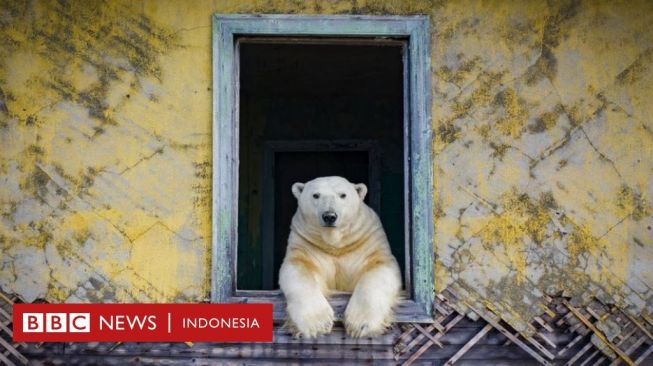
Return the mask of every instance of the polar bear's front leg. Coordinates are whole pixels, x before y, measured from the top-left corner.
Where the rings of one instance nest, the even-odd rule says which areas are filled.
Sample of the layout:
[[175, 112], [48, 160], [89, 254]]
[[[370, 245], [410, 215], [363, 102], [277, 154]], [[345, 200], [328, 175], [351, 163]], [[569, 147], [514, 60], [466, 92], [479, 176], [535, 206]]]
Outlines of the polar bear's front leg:
[[357, 283], [345, 312], [345, 325], [348, 334], [353, 337], [361, 337], [376, 336], [382, 334], [393, 320], [393, 309], [398, 299], [401, 286], [401, 278], [397, 264], [393, 261], [378, 265], [363, 274]]
[[321, 291], [322, 285], [317, 278], [319, 275], [313, 271], [300, 261], [295, 261], [291, 258], [284, 261], [280, 270], [279, 281], [280, 287], [284, 294], [287, 302], [288, 324], [294, 334], [309, 338], [315, 337], [319, 335], [329, 333], [332, 328], [334, 320], [334, 312], [325, 296]]

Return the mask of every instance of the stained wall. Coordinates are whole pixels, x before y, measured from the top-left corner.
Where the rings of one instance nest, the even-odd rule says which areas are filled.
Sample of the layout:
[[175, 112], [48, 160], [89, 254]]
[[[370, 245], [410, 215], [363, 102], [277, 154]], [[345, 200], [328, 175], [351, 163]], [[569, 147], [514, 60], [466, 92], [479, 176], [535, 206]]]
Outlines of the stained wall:
[[653, 220], [651, 208], [653, 165], [653, 6], [651, 2], [573, 1], [315, 1], [0, 1], [0, 287], [30, 300], [43, 299], [54, 302], [202, 301], [210, 295], [211, 135], [211, 13], [369, 14], [428, 15], [431, 21], [435, 226], [434, 246], [437, 291], [454, 286], [470, 306], [489, 306], [522, 332], [533, 315], [542, 313], [541, 302], [545, 295], [564, 295], [579, 303], [595, 296], [639, 314], [653, 312]]

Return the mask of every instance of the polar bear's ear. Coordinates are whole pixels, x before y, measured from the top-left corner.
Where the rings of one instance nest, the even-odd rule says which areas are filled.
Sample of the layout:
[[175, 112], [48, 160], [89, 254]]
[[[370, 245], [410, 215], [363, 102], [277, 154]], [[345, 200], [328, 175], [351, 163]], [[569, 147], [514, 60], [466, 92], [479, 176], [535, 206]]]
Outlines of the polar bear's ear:
[[298, 200], [304, 188], [305, 185], [306, 184], [297, 182], [292, 185], [292, 193]]
[[367, 188], [365, 184], [361, 183], [357, 184], [354, 185], [354, 186], [361, 200], [363, 200], [365, 197], [367, 193]]

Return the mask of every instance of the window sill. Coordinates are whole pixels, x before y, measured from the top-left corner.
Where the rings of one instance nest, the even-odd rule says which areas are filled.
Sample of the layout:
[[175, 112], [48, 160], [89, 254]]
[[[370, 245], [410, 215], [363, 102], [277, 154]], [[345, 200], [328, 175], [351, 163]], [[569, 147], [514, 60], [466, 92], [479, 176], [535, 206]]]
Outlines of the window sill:
[[[273, 303], [273, 314], [274, 321], [282, 321], [287, 319], [285, 298], [280, 290], [267, 291], [247, 290], [238, 290], [236, 294], [223, 302], [236, 303]], [[431, 315], [416, 302], [407, 298], [404, 291], [398, 305], [395, 310], [395, 317], [394, 322], [399, 323], [410, 323], [414, 322], [423, 323], [432, 323], [433, 319]], [[334, 310], [336, 321], [343, 321], [345, 308], [352, 293], [345, 292], [335, 292], [329, 297], [329, 302]]]

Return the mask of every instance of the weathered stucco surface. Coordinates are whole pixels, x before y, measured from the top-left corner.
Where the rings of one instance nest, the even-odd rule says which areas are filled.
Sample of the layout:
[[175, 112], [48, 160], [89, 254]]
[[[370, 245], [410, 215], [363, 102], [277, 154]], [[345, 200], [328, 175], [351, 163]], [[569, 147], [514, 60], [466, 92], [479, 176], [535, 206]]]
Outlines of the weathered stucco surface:
[[653, 312], [653, 182], [653, 28], [653, 2], [583, 2], [385, 1], [216, 1], [32, 2], [0, 1], [0, 284], [4, 291], [20, 293], [28, 302], [41, 297], [49, 301], [201, 301], [208, 296], [210, 276], [211, 76], [211, 13], [427, 14], [431, 16], [436, 209], [435, 241], [437, 290], [452, 286], [467, 294], [468, 303], [490, 305], [517, 329], [526, 331], [526, 320], [541, 312], [543, 294], [571, 296], [578, 303], [594, 296], [641, 314]]

